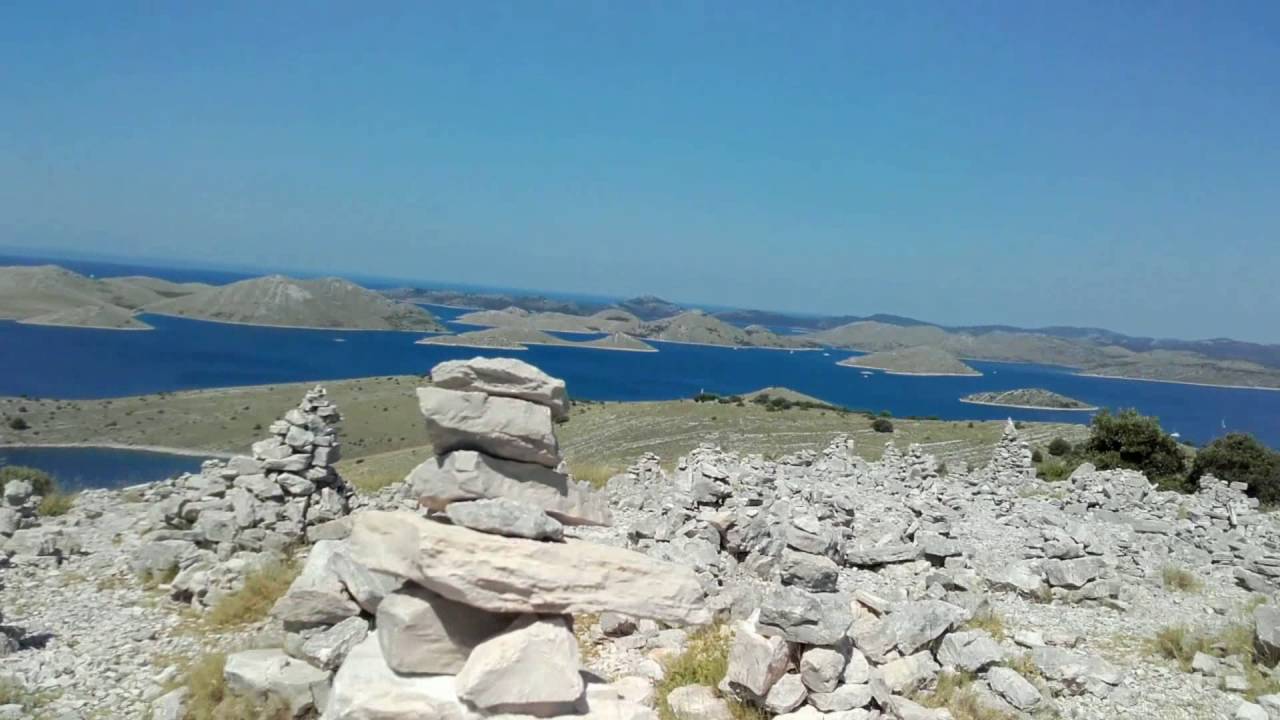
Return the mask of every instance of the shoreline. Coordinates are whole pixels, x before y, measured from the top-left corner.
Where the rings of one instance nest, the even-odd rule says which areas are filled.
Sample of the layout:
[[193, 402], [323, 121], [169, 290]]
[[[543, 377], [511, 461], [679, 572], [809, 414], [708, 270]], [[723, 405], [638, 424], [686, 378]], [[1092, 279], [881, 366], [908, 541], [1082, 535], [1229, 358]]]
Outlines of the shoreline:
[[668, 343], [673, 344], [732, 349], [765, 350], [802, 351], [808, 352], [826, 349], [819, 347], [790, 347], [768, 346], [746, 345], [733, 345], [687, 341], [671, 340], [644, 337], [640, 336], [631, 336], [646, 342]]
[[230, 325], [279, 329], [342, 332], [393, 332], [442, 335], [451, 333], [447, 328], [442, 330], [406, 329], [384, 328], [355, 328], [273, 324], [200, 318], [163, 312], [147, 311], [140, 314], [172, 318], [191, 321]]
[[655, 348], [646, 349], [638, 348], [627, 348], [602, 346], [583, 343], [577, 343], [569, 341], [562, 343], [523, 342], [513, 346], [503, 346], [485, 345], [473, 343], [462, 343], [432, 342], [430, 337], [416, 342], [414, 344], [425, 345], [433, 345], [447, 347], [458, 347], [488, 350], [528, 351], [529, 346], [559, 347], [620, 352], [636, 352], [645, 353], [660, 352]]
[[20, 324], [32, 326], [68, 328], [75, 329], [89, 329], [139, 332], [140, 331], [152, 331], [156, 329], [152, 326], [146, 325], [143, 327], [118, 327], [95, 325], [89, 325], [65, 323], [41, 322], [35, 322], [28, 319], [15, 320], [15, 324]]
[[186, 448], [179, 448], [164, 446], [109, 442], [64, 442], [62, 443], [0, 443], [0, 450], [8, 449], [77, 448], [123, 450], [143, 451], [152, 453], [216, 459], [227, 459], [233, 457], [235, 453], [209, 452]]
[[995, 407], [1034, 410], [1047, 411], [1082, 412], [1091, 412], [1099, 410], [1099, 407], [1092, 406], [1080, 408], [1061, 408], [1037, 406], [1010, 404], [1000, 403], [985, 401], [971, 400], [960, 397], [959, 402], [976, 405], [982, 405]]
[[1202, 383], [1197, 382], [1150, 378], [1140, 378], [1089, 373], [1082, 372], [1073, 374], [1078, 377], [1085, 377], [1102, 379], [1165, 383], [1183, 385], [1227, 389], [1233, 389], [1267, 391], [1275, 392], [1280, 391], [1280, 387]]
[[980, 372], [968, 373], [923, 372], [898, 371], [869, 366], [850, 364], [846, 364], [842, 362], [837, 362], [836, 365], [849, 368], [879, 372], [891, 375], [925, 377], [981, 377], [985, 374]]

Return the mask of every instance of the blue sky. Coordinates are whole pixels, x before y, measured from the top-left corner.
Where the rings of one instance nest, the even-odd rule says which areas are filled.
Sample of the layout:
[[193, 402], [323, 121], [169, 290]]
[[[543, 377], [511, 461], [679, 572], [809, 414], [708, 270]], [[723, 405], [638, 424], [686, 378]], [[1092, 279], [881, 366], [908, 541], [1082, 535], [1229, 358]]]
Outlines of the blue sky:
[[944, 323], [1079, 324], [1148, 335], [1280, 340], [1280, 7], [1274, 3], [348, 3], [30, 3], [0, 6], [0, 245], [52, 250], [623, 295], [651, 292], [682, 301], [829, 313], [898, 313]]

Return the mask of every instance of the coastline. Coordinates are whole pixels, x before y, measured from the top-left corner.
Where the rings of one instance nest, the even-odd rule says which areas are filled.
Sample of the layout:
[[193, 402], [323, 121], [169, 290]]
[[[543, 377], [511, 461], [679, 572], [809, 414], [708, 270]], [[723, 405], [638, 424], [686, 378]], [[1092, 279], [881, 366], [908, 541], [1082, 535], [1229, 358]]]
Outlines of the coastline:
[[80, 448], [126, 450], [130, 450], [164, 454], [215, 459], [226, 459], [234, 456], [234, 453], [214, 452], [209, 452], [186, 448], [179, 448], [164, 446], [146, 445], [112, 442], [77, 442], [55, 443], [27, 443], [0, 443], [0, 450], [11, 448], [17, 449], [24, 448]]
[[923, 372], [898, 371], [875, 367], [837, 362], [836, 365], [849, 368], [879, 372], [891, 375], [925, 377], [981, 377], [985, 375], [981, 372], [965, 373]]
[[556, 343], [522, 342], [514, 346], [499, 346], [474, 343], [432, 342], [432, 338], [426, 338], [415, 342], [415, 344], [444, 346], [445, 347], [460, 347], [476, 349], [495, 350], [528, 351], [528, 346], [562, 347], [593, 350], [598, 350], [620, 352], [639, 352], [644, 353], [659, 352], [656, 348], [645, 349], [639, 348], [631, 348], [611, 347], [572, 342]]
[[118, 327], [95, 325], [89, 325], [65, 323], [41, 322], [35, 322], [28, 320], [15, 320], [15, 323], [32, 326], [55, 327], [77, 329], [91, 329], [140, 332], [138, 331], [152, 331], [156, 329], [152, 326], [144, 324], [144, 327]]
[[1141, 378], [1088, 373], [1073, 373], [1077, 376], [1103, 379], [1135, 381], [1164, 383], [1214, 388], [1268, 391], [1280, 391], [1280, 387], [1201, 383], [1196, 382], [1149, 378]]
[[662, 339], [639, 336], [632, 336], [637, 339], [647, 342], [668, 343], [673, 344], [734, 349], [798, 351], [803, 351], [808, 352], [826, 349], [821, 347], [790, 347], [768, 346], [744, 345], [734, 345], [673, 340]]
[[1005, 408], [1047, 411], [1084, 412], [1091, 412], [1099, 410], [1099, 407], [1092, 406], [1080, 408], [1062, 408], [999, 403], [985, 401], [971, 400], [960, 397], [959, 402], [977, 405], [982, 405]]
[[449, 329], [437, 330], [381, 328], [357, 328], [270, 324], [200, 318], [163, 312], [147, 311], [141, 314], [153, 315], [197, 322], [205, 322], [218, 324], [281, 329], [313, 330], [339, 332], [396, 332], [420, 334], [450, 334]]

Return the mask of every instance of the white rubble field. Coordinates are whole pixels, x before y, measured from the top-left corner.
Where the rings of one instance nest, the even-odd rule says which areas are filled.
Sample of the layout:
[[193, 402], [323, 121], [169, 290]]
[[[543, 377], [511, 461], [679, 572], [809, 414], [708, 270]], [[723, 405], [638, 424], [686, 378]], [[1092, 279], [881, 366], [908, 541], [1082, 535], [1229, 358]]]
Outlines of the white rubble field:
[[[1192, 496], [1158, 491], [1140, 473], [1082, 467], [1064, 482], [1037, 480], [1028, 448], [1010, 422], [988, 465], [971, 473], [940, 474], [935, 460], [916, 445], [867, 463], [844, 435], [825, 448], [772, 460], [702, 447], [668, 465], [647, 454], [600, 491], [572, 479], [561, 460], [554, 425], [568, 411], [565, 383], [519, 360], [478, 358], [441, 363], [417, 398], [437, 453], [399, 484], [369, 496], [354, 496], [330, 465], [337, 458], [336, 411], [317, 388], [245, 457], [208, 465], [202, 473], [120, 491], [85, 491], [63, 517], [38, 518], [30, 487], [5, 488], [0, 516], [0, 687], [19, 688], [24, 704], [0, 705], [0, 718], [180, 718], [186, 713], [175, 660], [226, 651], [226, 685], [236, 692], [277, 698], [298, 717], [467, 720], [501, 716], [650, 720], [657, 718], [656, 686], [695, 633], [719, 633], [729, 650], [727, 674], [713, 685], [676, 687], [665, 700], [676, 720], [732, 720], [731, 700], [789, 720], [945, 719], [951, 714], [921, 704], [945, 673], [964, 673], [975, 702], [1006, 718], [1280, 718], [1280, 696], [1245, 697], [1249, 687], [1244, 657], [1198, 654], [1189, 673], [1149, 649], [1156, 632], [1175, 625], [1210, 634], [1243, 623], [1267, 657], [1280, 653], [1280, 608], [1274, 598], [1280, 574], [1280, 524], [1238, 488], [1207, 476]], [[197, 616], [240, 587], [247, 573], [290, 552], [303, 569], [267, 619], [234, 632], [193, 634]], [[1196, 578], [1198, 589], [1165, 588], [1164, 575], [1178, 569]]]

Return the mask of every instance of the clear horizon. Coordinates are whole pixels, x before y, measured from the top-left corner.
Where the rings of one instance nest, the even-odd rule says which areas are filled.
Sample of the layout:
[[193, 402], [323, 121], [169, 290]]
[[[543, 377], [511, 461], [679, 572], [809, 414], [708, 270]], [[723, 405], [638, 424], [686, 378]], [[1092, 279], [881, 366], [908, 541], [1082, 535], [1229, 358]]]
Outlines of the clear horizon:
[[1279, 342], [1280, 286], [1280, 182], [1280, 84], [1280, 6], [1175, 2], [1155, 8], [976, 4], [960, 12], [941, 3], [900, 8], [707, 3], [695, 6], [323, 7], [292, 3], [179, 8], [33, 5], [0, 9], [0, 87], [7, 102], [0, 127], [0, 244], [47, 253], [104, 254], [207, 266], [220, 264], [621, 297], [651, 294], [686, 303], [832, 315], [888, 313], [945, 325], [1091, 326], [1139, 336]]

